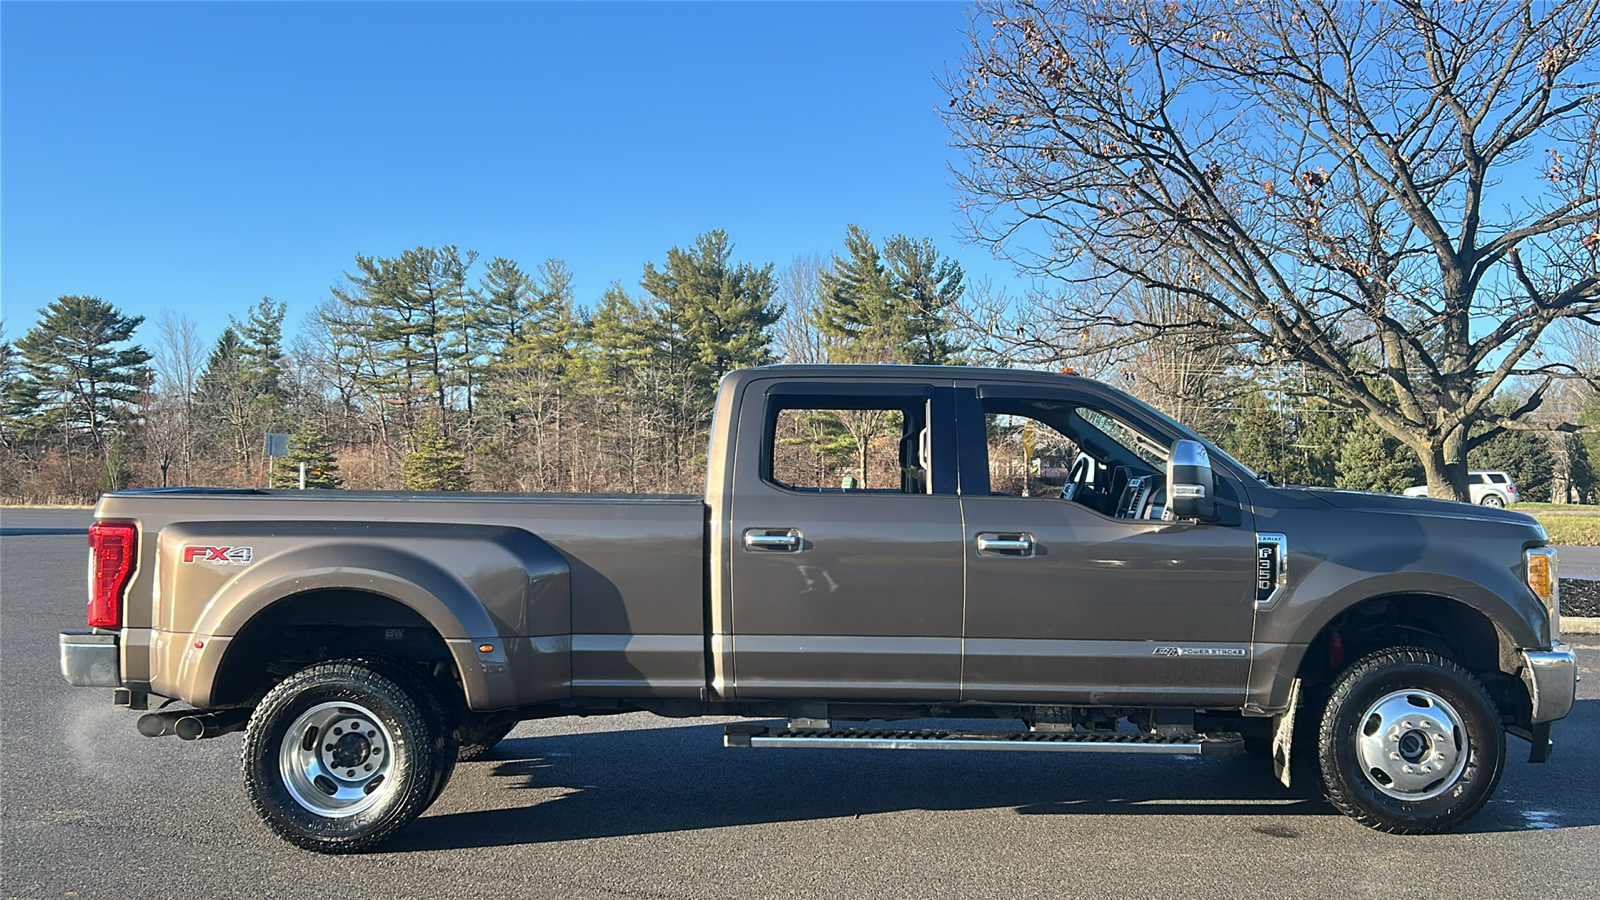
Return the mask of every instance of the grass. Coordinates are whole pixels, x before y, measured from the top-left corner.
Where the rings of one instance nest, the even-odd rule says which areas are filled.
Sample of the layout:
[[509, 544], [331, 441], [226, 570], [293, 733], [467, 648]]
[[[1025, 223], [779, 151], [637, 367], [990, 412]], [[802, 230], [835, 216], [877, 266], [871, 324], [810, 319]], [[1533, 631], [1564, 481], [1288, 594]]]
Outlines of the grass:
[[1600, 516], [1600, 506], [1591, 504], [1553, 503], [1545, 502], [1519, 502], [1514, 509], [1532, 514], [1536, 514], [1543, 511], [1588, 511]]
[[[1534, 516], [1544, 527], [1548, 533], [1552, 543], [1564, 545], [1591, 546], [1600, 546], [1600, 514], [1588, 515], [1539, 516], [1535, 511]], [[1532, 505], [1526, 504], [1514, 508], [1522, 512], [1522, 507]]]

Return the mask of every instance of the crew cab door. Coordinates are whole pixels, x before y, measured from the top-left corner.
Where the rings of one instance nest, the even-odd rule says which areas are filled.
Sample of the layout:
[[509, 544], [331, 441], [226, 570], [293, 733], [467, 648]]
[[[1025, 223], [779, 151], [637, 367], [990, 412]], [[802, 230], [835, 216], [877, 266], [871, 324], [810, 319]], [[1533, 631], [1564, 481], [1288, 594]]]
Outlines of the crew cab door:
[[[1223, 525], [1162, 521], [1164, 455], [1175, 437], [1133, 406], [1117, 406], [1116, 395], [1040, 385], [1013, 385], [959, 384], [962, 503], [965, 520], [966, 593], [963, 700], [1094, 705], [1238, 705], [1245, 694], [1253, 628], [1255, 540], [1226, 473], [1217, 471]], [[1060, 499], [1064, 477], [1081, 458], [1087, 473], [1073, 500]]]
[[956, 494], [953, 390], [948, 384], [843, 381], [808, 383], [775, 380], [754, 382], [745, 389], [738, 421], [730, 527], [725, 530], [731, 602], [731, 636], [713, 634], [714, 643], [729, 639], [732, 649], [731, 697], [740, 698], [791, 698], [954, 701], [959, 695], [963, 601], [960, 501]]

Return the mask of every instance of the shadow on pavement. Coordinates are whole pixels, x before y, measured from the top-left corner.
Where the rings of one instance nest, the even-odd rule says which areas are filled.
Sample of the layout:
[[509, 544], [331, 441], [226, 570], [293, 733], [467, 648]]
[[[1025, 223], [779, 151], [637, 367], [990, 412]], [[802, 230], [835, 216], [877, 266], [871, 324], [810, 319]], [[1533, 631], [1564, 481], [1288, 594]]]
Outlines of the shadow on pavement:
[[496, 748], [487, 764], [505, 789], [566, 792], [554, 798], [512, 808], [428, 815], [407, 828], [386, 849], [399, 852], [550, 842], [767, 823], [847, 818], [903, 811], [1013, 808], [1021, 815], [1229, 815], [1332, 814], [1324, 802], [1278, 786], [1265, 762], [1255, 758], [1139, 757], [1091, 754], [919, 752], [724, 749], [720, 724], [509, 740]]
[[[721, 747], [721, 724], [508, 739], [486, 761], [462, 767], [487, 766], [500, 789], [539, 792], [539, 800], [508, 808], [427, 815], [406, 829], [386, 849], [400, 852], [552, 842], [758, 824], [848, 818], [906, 811], [1012, 808], [1020, 815], [1260, 816], [1265, 820], [1252, 831], [1286, 839], [1299, 838], [1299, 828], [1274, 816], [1337, 815], [1310, 786], [1282, 789], [1263, 760], [1245, 755], [1217, 758], [1058, 754], [731, 749]], [[1524, 741], [1507, 739], [1507, 778], [1485, 809], [1458, 832], [1468, 833], [1517, 832], [1600, 824], [1591, 756], [1579, 741], [1569, 739], [1544, 766], [1528, 766]], [[1581, 723], [1600, 713], [1600, 700], [1580, 700], [1562, 729], [1575, 736]]]

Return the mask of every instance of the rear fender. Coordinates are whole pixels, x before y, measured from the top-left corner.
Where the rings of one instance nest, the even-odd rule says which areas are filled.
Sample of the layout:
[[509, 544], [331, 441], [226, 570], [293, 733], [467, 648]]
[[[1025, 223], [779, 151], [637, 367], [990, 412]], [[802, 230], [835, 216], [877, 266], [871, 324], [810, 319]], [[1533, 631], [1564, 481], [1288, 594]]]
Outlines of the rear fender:
[[[544, 541], [524, 530], [499, 526], [368, 523], [298, 523], [293, 526], [192, 522], [163, 529], [158, 549], [160, 600], [152, 684], [157, 692], [207, 706], [223, 660], [246, 625], [281, 601], [313, 591], [363, 591], [392, 599], [423, 617], [445, 642], [459, 671], [469, 709], [499, 709], [570, 697], [570, 573], [565, 559]], [[249, 548], [249, 562], [206, 564], [184, 548], [209, 545]], [[339, 622], [339, 609], [328, 611], [329, 623]]]

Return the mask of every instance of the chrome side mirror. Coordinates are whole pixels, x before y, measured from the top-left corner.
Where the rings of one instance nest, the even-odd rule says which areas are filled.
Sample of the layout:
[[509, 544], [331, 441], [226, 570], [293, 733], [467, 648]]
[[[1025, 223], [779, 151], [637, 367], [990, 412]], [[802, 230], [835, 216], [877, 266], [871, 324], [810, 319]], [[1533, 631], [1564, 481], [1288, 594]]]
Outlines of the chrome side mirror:
[[1205, 522], [1216, 521], [1215, 484], [1206, 448], [1199, 442], [1185, 439], [1175, 442], [1168, 462], [1166, 477], [1167, 505], [1175, 519], [1187, 519]]

